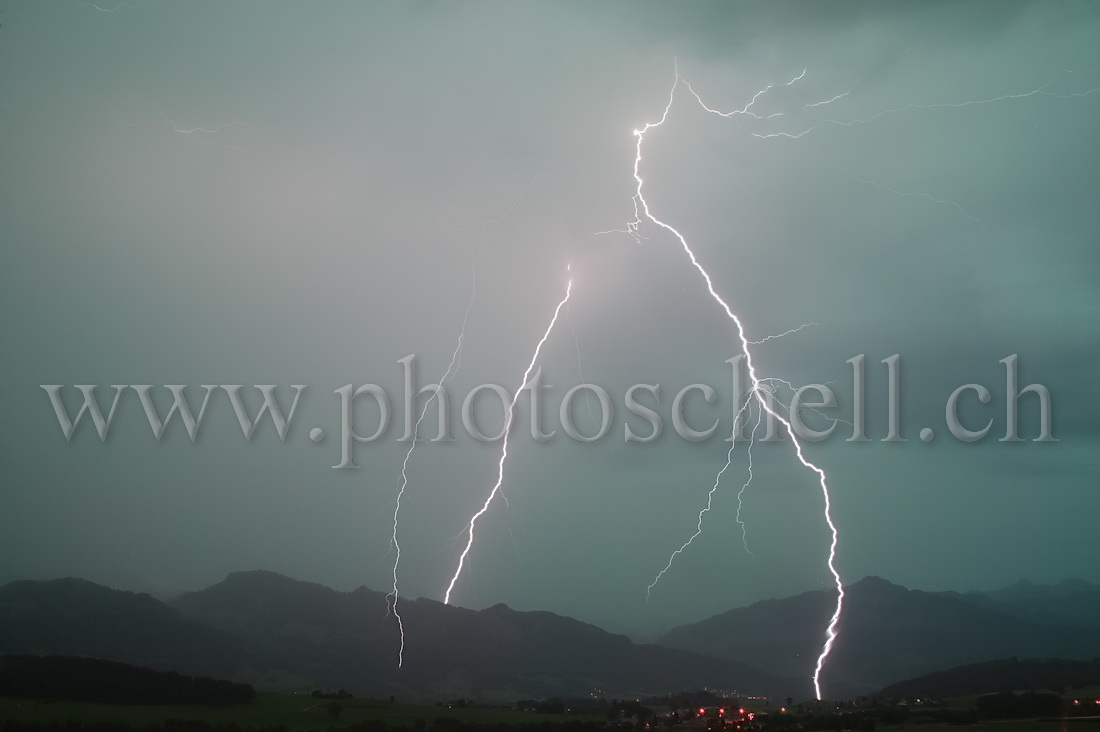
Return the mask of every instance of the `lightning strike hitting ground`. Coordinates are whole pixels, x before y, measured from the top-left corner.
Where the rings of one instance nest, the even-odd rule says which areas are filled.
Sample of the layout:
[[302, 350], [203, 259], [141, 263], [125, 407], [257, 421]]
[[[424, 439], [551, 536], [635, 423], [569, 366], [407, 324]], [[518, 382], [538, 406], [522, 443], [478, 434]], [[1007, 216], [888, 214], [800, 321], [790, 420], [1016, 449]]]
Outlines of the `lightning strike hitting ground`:
[[474, 540], [476, 524], [479, 518], [486, 513], [492, 502], [501, 490], [504, 474], [504, 468], [508, 453], [508, 442], [511, 432], [515, 406], [523, 388], [528, 383], [543, 346], [549, 337], [562, 311], [571, 296], [573, 281], [571, 275], [568, 280], [565, 295], [557, 305], [549, 324], [537, 344], [531, 359], [506, 410], [503, 434], [501, 440], [502, 444], [501, 455], [498, 465], [498, 475], [495, 483], [481, 508], [471, 518], [466, 527], [467, 540], [464, 548], [460, 555], [457, 568], [444, 594], [444, 604], [450, 604], [451, 595], [465, 565]]
[[[744, 107], [726, 113], [708, 106], [690, 84], [679, 74], [678, 67], [669, 99], [659, 120], [634, 131], [637, 139], [634, 175], [637, 185], [634, 201], [636, 218], [623, 228], [599, 233], [626, 232], [639, 241], [642, 216], [672, 234], [679, 242], [695, 268], [704, 279], [709, 293], [720, 305], [736, 327], [752, 383], [751, 393], [759, 403], [757, 427], [765, 411], [778, 420], [792, 441], [798, 460], [817, 475], [824, 501], [824, 516], [831, 535], [827, 565], [837, 588], [837, 604], [826, 631], [826, 639], [816, 664], [813, 679], [816, 695], [821, 698], [820, 680], [823, 668], [837, 637], [837, 626], [843, 609], [844, 591], [842, 582], [835, 565], [838, 532], [831, 514], [831, 500], [825, 472], [807, 460], [790, 422], [782, 417], [763, 395], [761, 385], [775, 380], [794, 390], [793, 386], [779, 379], [756, 377], [749, 346], [799, 331], [810, 324], [754, 342], [747, 339], [741, 321], [716, 291], [709, 275], [699, 262], [683, 235], [673, 227], [653, 215], [643, 194], [644, 182], [640, 174], [644, 136], [649, 130], [663, 125], [669, 115], [678, 85], [683, 84], [704, 110], [724, 118], [743, 115], [759, 120], [774, 119], [783, 113], [761, 115], [751, 110], [757, 101], [774, 86], [770, 84], [754, 94]], [[886, 115], [907, 111], [958, 108], [1037, 96], [1071, 99], [1100, 93], [1100, 89], [1062, 94], [1047, 91], [1048, 87], [1072, 71], [1063, 71], [1045, 84], [1029, 91], [955, 103], [915, 104], [884, 110], [865, 118], [846, 121], [827, 119], [796, 133], [778, 132], [766, 134], [752, 133], [755, 138], [766, 139], [780, 137], [797, 139], [825, 125], [850, 126], [872, 122]], [[924, 193], [900, 191], [875, 181], [863, 179], [843, 168], [827, 162], [826, 164], [856, 180], [902, 197], [919, 197], [940, 205], [950, 206], [979, 227], [985, 225], [959, 204]], [[721, 477], [728, 468], [733, 454], [732, 445], [727, 459], [708, 495], [706, 507], [700, 512], [695, 533], [671, 555], [668, 563], [647, 589], [647, 598], [659, 579], [670, 567], [676, 556], [684, 551], [701, 532], [702, 518], [711, 509], [715, 490]], [[751, 448], [749, 452], [750, 470], [749, 478], [738, 494], [737, 522], [742, 527], [742, 538], [748, 551], [744, 522], [740, 518], [743, 494], [751, 480]], [[827, 105], [849, 96], [850, 90], [825, 100], [804, 105], [805, 109]], [[807, 69], [784, 84], [790, 86], [805, 78]]]
[[[742, 414], [757, 412], [747, 448], [748, 476], [737, 495], [736, 521], [740, 525], [744, 547], [750, 555], [745, 524], [741, 519], [744, 495], [753, 478], [752, 448], [765, 413], [782, 425], [801, 464], [815, 475], [823, 498], [825, 522], [831, 535], [826, 566], [835, 581], [836, 605], [825, 632], [825, 641], [816, 662], [813, 680], [816, 696], [821, 699], [821, 675], [835, 643], [846, 594], [836, 564], [839, 534], [832, 517], [831, 495], [825, 471], [807, 459], [792, 424], [795, 415], [768, 397], [775, 382], [795, 391], [790, 381], [757, 375], [750, 347], [801, 331], [812, 323], [757, 340], [749, 340], [741, 319], [718, 293], [711, 277], [682, 233], [654, 214], [643, 194], [644, 180], [641, 174], [644, 141], [650, 131], [665, 124], [681, 84], [706, 112], [725, 118], [741, 116], [760, 121], [784, 117], [784, 112], [758, 113], [755, 105], [777, 86], [776, 94], [806, 78], [807, 68], [795, 77], [768, 85], [754, 94], [744, 107], [726, 113], [709, 107], [678, 70], [660, 119], [634, 131], [637, 143], [632, 175], [637, 185], [633, 196], [634, 218], [621, 228], [597, 232], [592, 237], [615, 233], [627, 234], [639, 245], [647, 239], [642, 230], [651, 224], [674, 237], [702, 279], [712, 299], [722, 308], [737, 335], [752, 385], [734, 423], [734, 437]], [[784, 138], [796, 140], [827, 127], [852, 127], [872, 123], [887, 116], [917, 111], [956, 109], [1038, 97], [1070, 100], [1100, 93], [1100, 87], [1072, 93], [1057, 93], [1050, 88], [1074, 70], [1064, 70], [1043, 84], [1030, 90], [958, 102], [904, 105], [882, 110], [863, 118], [823, 119], [807, 126], [789, 127], [790, 131], [752, 132], [753, 137], [761, 139]], [[506, 410], [496, 481], [484, 502], [465, 527], [466, 542], [443, 598], [447, 605], [468, 561], [478, 522], [498, 495], [506, 501], [502, 488], [515, 407], [562, 312], [567, 319], [573, 281], [570, 274], [563, 298], [559, 301]], [[402, 666], [405, 646], [404, 624], [398, 610], [398, 577], [402, 551], [399, 542], [399, 514], [409, 482], [409, 463], [416, 447], [419, 428], [438, 393], [431, 394], [413, 425], [412, 441], [403, 460], [393, 516], [391, 543], [395, 551], [389, 609], [394, 614], [401, 635], [397, 666]], [[209, 128], [177, 126], [159, 107], [153, 107], [172, 131], [202, 143], [241, 152], [249, 149], [219, 142], [217, 136], [228, 128], [256, 124], [247, 122], [232, 122]], [[731, 466], [736, 440], [732, 439], [725, 464], [715, 476], [705, 507], [699, 514], [695, 533], [675, 552], [647, 588], [646, 597], [683, 551], [701, 534], [705, 514], [709, 512], [722, 477]], [[921, 198], [939, 205], [950, 206], [979, 226], [985, 225], [957, 203], [925, 193], [899, 190], [874, 180], [862, 178], [844, 168], [825, 161], [827, 165], [858, 182], [901, 197]], [[450, 363], [438, 383], [442, 385], [455, 377], [461, 363], [466, 326], [476, 297], [479, 248], [474, 260], [473, 287]], [[156, 2], [113, 0], [99, 4], [93, 0], [75, 0], [81, 7], [105, 14], [137, 9]], [[855, 87], [827, 99], [802, 105], [804, 111], [838, 103], [853, 93]], [[543, 171], [539, 171], [504, 214], [479, 225], [502, 221], [522, 200]], [[580, 345], [573, 330], [578, 362], [577, 369], [580, 375]], [[595, 421], [588, 392], [585, 396], [590, 418]], [[128, 127], [137, 125], [123, 120]]]
[[[392, 612], [396, 620], [399, 632], [398, 668], [402, 667], [405, 642], [405, 634], [403, 620], [398, 611], [399, 588], [398, 575], [401, 556], [401, 550], [398, 538], [401, 502], [408, 487], [408, 464], [416, 447], [419, 428], [429, 408], [439, 394], [434, 390], [426, 402], [414, 425], [411, 443], [402, 463], [399, 488], [395, 502], [391, 543], [395, 556], [392, 572], [392, 592], [386, 596], [389, 601], [388, 612]], [[542, 168], [524, 185], [519, 195], [502, 214], [461, 230], [467, 230], [478, 227], [482, 227], [482, 238], [471, 264], [471, 293], [465, 310], [456, 344], [449, 365], [438, 383], [442, 386], [457, 375], [460, 366], [465, 336], [470, 314], [477, 296], [477, 265], [484, 248], [484, 227], [501, 222], [517, 208], [543, 173]]]
[[[833, 579], [837, 594], [836, 605], [825, 631], [825, 639], [815, 665], [813, 682], [817, 698], [822, 698], [821, 678], [825, 664], [836, 642], [838, 624], [843, 610], [845, 594], [841, 577], [836, 567], [839, 534], [832, 517], [832, 503], [826, 472], [807, 459], [790, 420], [782, 415], [765, 395], [772, 381], [794, 388], [789, 383], [773, 377], [758, 377], [749, 347], [795, 333], [814, 324], [808, 323], [780, 334], [753, 341], [748, 339], [741, 320], [717, 291], [710, 276], [683, 235], [670, 224], [656, 217], [644, 196], [644, 180], [640, 174], [645, 136], [651, 130], [664, 124], [670, 112], [678, 86], [683, 85], [705, 111], [726, 118], [741, 115], [757, 120], [768, 120], [783, 116], [782, 112], [758, 114], [752, 108], [775, 85], [769, 85], [754, 94], [744, 107], [726, 113], [708, 106], [677, 70], [668, 101], [659, 120], [634, 131], [637, 140], [633, 171], [636, 187], [633, 197], [634, 218], [622, 227], [594, 233], [591, 238], [614, 233], [626, 234], [639, 244], [648, 238], [641, 231], [646, 220], [674, 236], [702, 279], [708, 292], [732, 323], [743, 353], [751, 384], [749, 396], [738, 417], [755, 402], [757, 417], [748, 446], [748, 476], [738, 493], [737, 523], [741, 526], [743, 544], [748, 552], [746, 528], [741, 516], [744, 494], [752, 480], [752, 446], [765, 413], [778, 422], [791, 440], [797, 460], [817, 478], [823, 500], [825, 522], [831, 535], [825, 565]], [[537, 344], [520, 386], [508, 407], [496, 482], [482, 506], [471, 518], [466, 527], [466, 544], [459, 558], [458, 566], [445, 592], [444, 603], [449, 604], [456, 584], [466, 564], [473, 543], [477, 521], [484, 515], [502, 487], [512, 419], [520, 391], [526, 384], [542, 349], [570, 296], [573, 282], [570, 278], [563, 300], [559, 302], [548, 327]], [[1056, 94], [1046, 90], [1068, 70], [1040, 87], [1026, 92], [955, 103], [931, 104], [913, 104], [881, 111], [867, 118], [848, 120], [826, 119], [799, 132], [752, 133], [754, 137], [765, 139], [781, 137], [797, 139], [825, 125], [851, 126], [868, 123], [889, 114], [914, 110], [966, 107], [1038, 95], [1069, 99], [1100, 92], [1098, 88], [1069, 94]], [[678, 555], [684, 551], [700, 533], [704, 515], [711, 509], [715, 492], [724, 473], [732, 465], [733, 443], [708, 495], [707, 505], [699, 514], [695, 533], [675, 552], [647, 589], [647, 596]], [[831, 166], [861, 182], [903, 197], [922, 197], [934, 203], [951, 206], [975, 223], [982, 224], [958, 204], [922, 193], [898, 191], [875, 181], [865, 180], [838, 166]], [[851, 89], [827, 99], [803, 105], [803, 109], [816, 108], [838, 102], [853, 93]], [[806, 69], [782, 85], [791, 86], [808, 75]]]
[[[643, 144], [647, 133], [652, 129], [662, 126], [667, 119], [675, 98], [676, 89], [683, 81], [677, 69], [668, 101], [658, 122], [645, 123], [644, 127], [634, 132], [637, 139], [633, 175], [636, 182], [635, 199], [646, 219], [674, 236], [703, 280], [708, 292], [724, 312], [733, 325], [742, 350], [751, 384], [751, 392], [760, 408], [780, 422], [790, 439], [799, 462], [817, 476], [824, 502], [824, 517], [831, 536], [826, 565], [833, 578], [837, 593], [836, 606], [825, 632], [826, 638], [815, 667], [813, 682], [817, 698], [822, 699], [820, 679], [823, 668], [835, 642], [845, 594], [842, 580], [835, 563], [839, 535], [831, 511], [831, 497], [825, 472], [806, 458], [799, 440], [790, 422], [774, 409], [762, 393], [761, 381], [756, 372], [749, 343], [742, 321], [717, 291], [710, 276], [683, 235], [677, 229], [654, 214], [644, 196], [644, 181], [640, 172], [643, 156]], [[767, 88], [755, 96], [740, 113], [745, 113]], [[704, 105], [698, 94], [688, 87], [694, 97], [709, 111], [714, 111]], [[805, 71], [787, 83], [792, 84], [805, 76]], [[728, 117], [734, 113], [721, 114]]]
[[[399, 632], [398, 668], [403, 665], [403, 656], [405, 645], [405, 636], [403, 620], [398, 610], [399, 591], [398, 584], [398, 573], [401, 556], [401, 551], [398, 535], [401, 502], [408, 485], [408, 465], [416, 446], [419, 427], [432, 403], [438, 395], [439, 391], [432, 391], [414, 425], [410, 446], [404, 458], [400, 472], [401, 482], [396, 498], [391, 539], [391, 545], [395, 551], [395, 558], [392, 570], [392, 592], [386, 596], [390, 603], [387, 611], [392, 612], [396, 620]], [[438, 382], [441, 387], [456, 374], [470, 312], [476, 296], [476, 268], [474, 274], [474, 288], [467, 306], [458, 338], [451, 360], [444, 374]]]

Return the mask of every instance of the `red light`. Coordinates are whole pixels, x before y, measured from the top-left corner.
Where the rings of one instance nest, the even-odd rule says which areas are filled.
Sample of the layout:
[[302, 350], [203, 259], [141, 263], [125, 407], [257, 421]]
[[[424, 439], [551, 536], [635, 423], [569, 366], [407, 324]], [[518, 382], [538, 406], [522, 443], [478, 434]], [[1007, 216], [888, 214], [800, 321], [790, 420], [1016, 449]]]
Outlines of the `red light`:
[[699, 708], [698, 711], [698, 715], [701, 716], [705, 715], [706, 711], [705, 708]]
[[738, 710], [740, 714], [744, 714], [745, 713], [745, 709], [743, 708], [739, 708], [739, 710]]
[[781, 707], [780, 711], [784, 713], [787, 711], [786, 707]]
[[723, 715], [726, 713], [726, 709], [724, 708], [719, 708], [719, 715]]
[[748, 713], [747, 717], [750, 721], [754, 719], [755, 715], [756, 714], [751, 712], [749, 713]]

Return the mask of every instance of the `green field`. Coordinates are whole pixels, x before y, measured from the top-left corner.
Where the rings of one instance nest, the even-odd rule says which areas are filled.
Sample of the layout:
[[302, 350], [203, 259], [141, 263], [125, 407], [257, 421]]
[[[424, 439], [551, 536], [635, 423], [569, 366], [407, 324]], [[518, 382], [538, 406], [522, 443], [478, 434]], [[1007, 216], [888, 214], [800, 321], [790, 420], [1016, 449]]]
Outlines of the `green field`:
[[253, 704], [216, 707], [196, 705], [121, 705], [72, 702], [42, 702], [0, 696], [0, 720], [44, 723], [77, 720], [85, 723], [120, 722], [137, 728], [169, 719], [184, 720], [199, 720], [212, 723], [235, 723], [242, 726], [280, 725], [292, 730], [326, 729], [375, 720], [383, 721], [389, 726], [406, 726], [412, 728], [420, 719], [429, 725], [435, 718], [442, 717], [487, 724], [579, 720], [604, 720], [605, 716], [577, 715], [551, 715], [504, 709], [478, 708], [456, 708], [410, 705], [377, 700], [352, 698], [338, 701], [343, 710], [337, 722], [330, 716], [327, 707], [331, 700], [316, 699], [304, 694], [259, 694]]

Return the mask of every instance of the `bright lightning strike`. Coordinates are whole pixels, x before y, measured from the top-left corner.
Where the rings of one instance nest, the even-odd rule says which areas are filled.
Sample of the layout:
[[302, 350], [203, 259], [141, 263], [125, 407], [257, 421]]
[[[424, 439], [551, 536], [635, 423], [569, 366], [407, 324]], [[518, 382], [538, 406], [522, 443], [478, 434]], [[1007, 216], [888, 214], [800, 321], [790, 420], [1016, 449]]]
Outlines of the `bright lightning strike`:
[[463, 571], [474, 540], [476, 524], [479, 518], [486, 513], [496, 496], [500, 493], [504, 476], [504, 468], [508, 453], [508, 442], [511, 432], [515, 406], [522, 390], [528, 383], [543, 346], [549, 337], [563, 309], [571, 296], [573, 281], [571, 275], [568, 280], [565, 295], [557, 305], [549, 324], [535, 347], [534, 352], [513, 397], [506, 410], [501, 453], [499, 462], [497, 479], [483, 505], [470, 519], [466, 528], [467, 540], [464, 548], [460, 555], [458, 565], [444, 595], [444, 604], [450, 604], [450, 599], [455, 586]]
[[[402, 499], [408, 486], [408, 465], [416, 446], [419, 428], [429, 408], [438, 395], [439, 391], [433, 391], [426, 402], [413, 427], [410, 446], [404, 458], [400, 472], [401, 483], [397, 494], [393, 516], [393, 525], [391, 539], [391, 544], [395, 551], [395, 558], [392, 570], [392, 592], [386, 597], [390, 601], [389, 610], [395, 617], [399, 632], [398, 668], [402, 667], [405, 644], [405, 633], [403, 620], [398, 610], [399, 591], [398, 584], [398, 574], [401, 557], [401, 548], [398, 538], [399, 522]], [[444, 374], [438, 382], [441, 387], [456, 374], [470, 312], [476, 295], [476, 268], [475, 270], [475, 286], [465, 312], [459, 336], [449, 364]]]
[[[813, 681], [817, 699], [822, 698], [820, 681], [823, 668], [835, 642], [845, 595], [842, 581], [835, 564], [838, 541], [838, 530], [832, 518], [830, 493], [825, 472], [807, 459], [790, 421], [780, 415], [764, 395], [765, 383], [775, 380], [757, 377], [749, 346], [801, 330], [804, 326], [757, 342], [749, 341], [739, 318], [715, 290], [711, 277], [699, 261], [684, 236], [672, 226], [653, 214], [643, 194], [644, 181], [640, 173], [644, 137], [651, 129], [662, 126], [668, 118], [679, 85], [683, 84], [705, 111], [726, 118], [743, 115], [759, 120], [777, 118], [781, 113], [763, 116], [751, 111], [754, 104], [774, 86], [769, 85], [757, 92], [744, 107], [725, 113], [709, 106], [677, 70], [668, 101], [659, 120], [634, 131], [637, 140], [633, 176], [637, 184], [634, 199], [636, 217], [624, 229], [612, 230], [627, 233], [638, 240], [643, 217], [673, 235], [679, 242], [695, 268], [702, 277], [711, 296], [721, 307], [735, 326], [752, 384], [751, 393], [759, 405], [757, 426], [753, 430], [753, 438], [765, 411], [780, 422], [791, 440], [798, 460], [817, 476], [824, 502], [824, 515], [831, 537], [826, 565], [834, 580], [837, 592], [836, 606], [826, 630], [825, 642], [816, 662]], [[852, 126], [871, 122], [887, 115], [909, 111], [967, 107], [1036, 96], [1072, 99], [1100, 93], [1096, 88], [1068, 94], [1055, 94], [1047, 89], [1069, 71], [1065, 71], [1044, 84], [1029, 91], [955, 103], [913, 104], [881, 111], [867, 118], [844, 121], [828, 119], [797, 133], [779, 132], [766, 134], [752, 133], [755, 137], [763, 139], [782, 137], [797, 139], [824, 125]], [[725, 466], [720, 470], [708, 495], [707, 506], [700, 512], [695, 533], [670, 558], [668, 563], [647, 589], [647, 599], [654, 585], [669, 568], [677, 555], [686, 549], [701, 532], [703, 516], [711, 509], [714, 493], [722, 475], [729, 467], [733, 452], [731, 445]], [[832, 166], [861, 182], [904, 197], [921, 197], [937, 204], [953, 206], [964, 216], [980, 226], [982, 222], [970, 214], [958, 204], [923, 193], [898, 191], [875, 181], [865, 180], [838, 166]], [[740, 519], [743, 495], [752, 479], [750, 441], [749, 458], [749, 477], [738, 494], [737, 522], [741, 525], [743, 542], [748, 550], [744, 524]], [[850, 90], [832, 98], [803, 106], [813, 108], [837, 102], [851, 94]], [[784, 85], [791, 86], [806, 76], [806, 69]]]
[[[710, 275], [700, 262], [684, 235], [670, 224], [657, 217], [652, 211], [644, 195], [644, 180], [640, 172], [643, 156], [643, 145], [646, 135], [650, 130], [663, 125], [667, 119], [675, 98], [675, 92], [683, 79], [677, 70], [668, 101], [658, 122], [646, 123], [643, 128], [633, 131], [637, 139], [633, 173], [636, 184], [635, 199], [646, 219], [674, 236], [703, 280], [708, 292], [733, 324], [745, 358], [745, 364], [751, 383], [751, 392], [760, 408], [778, 420], [791, 440], [797, 458], [801, 464], [816, 475], [821, 489], [824, 503], [824, 515], [831, 537], [826, 565], [833, 578], [837, 592], [836, 606], [826, 629], [826, 638], [815, 667], [813, 682], [817, 698], [822, 699], [820, 680], [822, 670], [837, 637], [837, 629], [843, 606], [844, 592], [843, 582], [835, 564], [839, 535], [831, 513], [831, 497], [825, 472], [806, 458], [801, 444], [790, 422], [777, 411], [762, 394], [761, 379], [757, 376], [748, 338], [740, 318], [716, 290]], [[792, 84], [805, 76], [805, 71], [787, 84]], [[693, 96], [703, 104], [698, 94], [692, 91]], [[761, 91], [753, 98], [753, 102], [765, 92]], [[741, 112], [747, 112], [752, 102]]]
[[[832, 501], [826, 473], [808, 459], [790, 421], [782, 415], [765, 395], [773, 379], [757, 377], [750, 346], [797, 332], [813, 324], [807, 324], [780, 334], [755, 341], [748, 340], [742, 321], [717, 291], [712, 279], [683, 234], [653, 213], [644, 195], [644, 180], [640, 172], [646, 133], [665, 124], [674, 101], [677, 88], [682, 84], [705, 111], [726, 118], [743, 115], [760, 121], [782, 116], [780, 112], [764, 115], [753, 112], [753, 106], [775, 85], [769, 85], [754, 94], [744, 107], [726, 113], [708, 106], [677, 70], [669, 97], [659, 120], [634, 131], [637, 148], [632, 172], [637, 185], [632, 199], [635, 217], [621, 228], [593, 233], [593, 237], [616, 233], [628, 234], [639, 244], [646, 238], [640, 230], [646, 220], [673, 235], [704, 282], [708, 292], [732, 323], [742, 350], [751, 383], [750, 395], [738, 416], [755, 401], [757, 414], [748, 449], [748, 477], [738, 493], [737, 523], [742, 527], [742, 542], [748, 552], [746, 528], [741, 516], [744, 494], [753, 479], [751, 447], [765, 413], [782, 425], [791, 441], [797, 460], [814, 474], [820, 487], [824, 505], [824, 516], [830, 535], [826, 566], [834, 581], [837, 593], [836, 605], [825, 631], [825, 641], [816, 662], [813, 679], [816, 696], [821, 699], [821, 674], [836, 640], [845, 597], [844, 587], [836, 563], [839, 534], [832, 516]], [[474, 538], [477, 521], [485, 514], [502, 487], [512, 419], [520, 391], [526, 384], [542, 349], [570, 296], [573, 282], [570, 278], [564, 297], [559, 303], [547, 328], [537, 345], [519, 388], [508, 406], [496, 481], [483, 505], [471, 518], [466, 527], [466, 543], [444, 596], [447, 605], [467, 562]], [[851, 126], [871, 122], [885, 115], [912, 110], [964, 107], [1040, 95], [1067, 99], [1086, 96], [1100, 91], [1096, 89], [1070, 94], [1055, 94], [1047, 90], [1060, 76], [1028, 92], [955, 103], [911, 105], [881, 111], [867, 118], [844, 121], [828, 119], [797, 133], [777, 132], [768, 134], [752, 133], [759, 138], [789, 137], [796, 140], [823, 125]], [[726, 464], [718, 473], [708, 496], [707, 506], [699, 513], [696, 531], [670, 558], [668, 563], [647, 589], [647, 596], [678, 555], [686, 549], [701, 531], [703, 518], [713, 505], [713, 497], [721, 478], [732, 462], [733, 448], [731, 444]], [[840, 169], [857, 180], [898, 195], [923, 197], [934, 203], [953, 206], [975, 223], [981, 223], [955, 203], [917, 192], [898, 191], [877, 182], [860, 179], [848, 171]], [[851, 94], [850, 90], [828, 99], [804, 105], [804, 109], [820, 107], [840, 101]], [[789, 87], [804, 78], [807, 73], [806, 69], [783, 84]]]
[[[707, 106], [700, 96], [689, 83], [677, 74], [677, 83], [682, 83], [694, 97], [701, 107], [708, 112], [724, 118], [729, 118], [738, 115], [746, 115], [758, 120], [770, 119], [774, 117], [783, 116], [781, 112], [775, 113], [765, 116], [758, 115], [750, 110], [757, 100], [775, 86], [770, 84], [756, 93], [744, 107], [728, 112], [723, 112]], [[799, 79], [796, 78], [786, 85], [793, 83]], [[666, 106], [665, 115], [669, 110]]]
[[[402, 667], [405, 644], [405, 632], [403, 620], [398, 610], [399, 590], [398, 576], [401, 557], [401, 549], [398, 537], [402, 499], [408, 487], [408, 465], [416, 447], [419, 428], [429, 408], [439, 394], [434, 390], [426, 402], [414, 425], [411, 443], [403, 461], [400, 474], [400, 484], [394, 507], [391, 545], [396, 553], [392, 570], [392, 590], [388, 596], [389, 602], [388, 611], [393, 613], [399, 630], [398, 668]], [[471, 294], [464, 313], [456, 344], [449, 365], [438, 383], [441, 387], [456, 376], [460, 365], [464, 341], [471, 311], [477, 296], [477, 266], [485, 245], [484, 232], [485, 226], [502, 222], [521, 204], [531, 187], [536, 183], [543, 173], [541, 168], [522, 189], [519, 195], [501, 215], [460, 230], [466, 230], [476, 227], [482, 227], [482, 239], [471, 264]]]

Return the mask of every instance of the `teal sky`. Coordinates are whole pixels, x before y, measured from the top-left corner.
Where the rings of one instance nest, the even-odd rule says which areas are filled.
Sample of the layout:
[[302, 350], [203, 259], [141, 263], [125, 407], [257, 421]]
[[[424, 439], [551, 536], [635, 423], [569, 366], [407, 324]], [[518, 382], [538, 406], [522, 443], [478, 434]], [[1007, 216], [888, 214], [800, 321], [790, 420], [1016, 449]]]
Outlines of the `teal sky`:
[[[264, 568], [342, 588], [388, 588], [390, 528], [404, 450], [396, 424], [382, 440], [356, 449], [360, 470], [338, 471], [339, 386], [374, 382], [400, 393], [400, 357], [417, 354], [422, 384], [439, 379], [450, 360], [472, 294], [455, 394], [492, 381], [514, 389], [573, 268], [574, 297], [542, 353], [552, 419], [564, 390], [585, 379], [608, 388], [619, 406], [613, 436], [593, 445], [516, 438], [500, 501], [485, 515], [456, 602], [556, 611], [640, 636], [755, 600], [828, 586], [821, 495], [786, 443], [759, 446], [743, 510], [751, 556], [734, 519], [745, 454], [727, 471], [699, 537], [645, 601], [645, 587], [692, 530], [726, 450], [721, 436], [693, 445], [667, 433], [653, 445], [623, 444], [623, 392], [632, 383], [661, 383], [664, 414], [679, 387], [699, 381], [715, 386], [723, 403], [693, 416], [728, 419], [729, 359], [738, 352], [728, 324], [674, 240], [651, 224], [632, 236], [592, 236], [632, 220], [634, 129], [660, 118], [677, 68], [712, 108], [738, 110], [771, 84], [751, 109], [764, 118], [710, 116], [680, 87], [665, 125], [647, 134], [642, 173], [653, 212], [681, 230], [756, 340], [813, 322], [814, 326], [754, 348], [760, 371], [796, 383], [835, 382], [839, 417], [851, 419], [850, 357], [867, 354], [869, 444], [845, 443], [848, 431], [806, 450], [830, 474], [844, 580], [875, 574], [918, 589], [987, 589], [1019, 580], [1100, 579], [1096, 533], [1100, 332], [1100, 8], [1089, 2], [585, 3], [68, 2], [0, 4], [0, 297], [4, 418], [0, 423], [0, 580], [73, 576], [162, 595], [209, 585], [231, 571]], [[214, 397], [196, 443], [175, 423], [155, 442], [135, 393], [124, 394], [105, 445], [85, 423], [67, 444], [40, 384], [155, 384], [207, 384], [260, 384], [308, 384], [285, 444], [268, 422], [246, 443], [224, 393]], [[492, 484], [499, 449], [463, 437], [448, 445], [425, 443], [412, 456], [401, 526], [403, 594], [440, 599], [459, 554], [455, 539]], [[1043, 383], [1053, 394], [1055, 443], [1003, 443], [1005, 396], [1002, 357], [1019, 353], [1022, 384]], [[990, 387], [993, 403], [963, 412], [970, 426], [995, 418], [990, 437], [969, 445], [949, 440], [943, 407], [953, 388], [974, 381]], [[885, 357], [901, 353], [903, 443], [885, 443]], [[1023, 398], [1023, 435], [1037, 436], [1034, 396]], [[923, 426], [937, 429], [934, 443], [917, 439]], [[319, 445], [307, 438], [313, 426], [329, 433]]]

